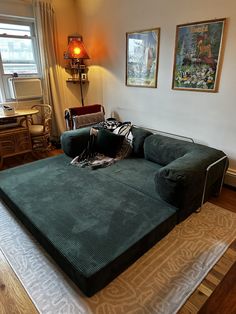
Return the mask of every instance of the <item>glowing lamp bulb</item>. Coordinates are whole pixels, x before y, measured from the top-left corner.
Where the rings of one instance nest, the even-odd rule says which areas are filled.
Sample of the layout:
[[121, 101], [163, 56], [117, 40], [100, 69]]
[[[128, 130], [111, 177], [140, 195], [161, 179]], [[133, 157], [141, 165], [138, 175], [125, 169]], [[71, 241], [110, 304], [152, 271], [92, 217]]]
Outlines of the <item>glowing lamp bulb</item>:
[[81, 53], [81, 49], [79, 47], [75, 47], [74, 49], [74, 53], [75, 55], [79, 55]]

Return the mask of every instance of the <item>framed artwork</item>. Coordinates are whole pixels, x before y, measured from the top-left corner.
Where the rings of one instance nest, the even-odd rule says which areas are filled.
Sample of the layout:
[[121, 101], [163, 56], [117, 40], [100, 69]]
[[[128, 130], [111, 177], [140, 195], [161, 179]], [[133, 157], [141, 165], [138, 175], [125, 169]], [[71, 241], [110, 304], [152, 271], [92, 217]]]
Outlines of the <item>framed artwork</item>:
[[217, 19], [213, 20], [179, 25], [177, 25], [176, 31], [175, 56], [174, 64], [172, 85], [172, 89], [179, 90], [201, 91], [208, 92], [217, 92], [219, 81], [219, 72], [221, 64], [221, 54], [223, 37], [226, 19]]
[[144, 87], [157, 88], [157, 74], [159, 54], [160, 28], [146, 30], [126, 33], [126, 86]]

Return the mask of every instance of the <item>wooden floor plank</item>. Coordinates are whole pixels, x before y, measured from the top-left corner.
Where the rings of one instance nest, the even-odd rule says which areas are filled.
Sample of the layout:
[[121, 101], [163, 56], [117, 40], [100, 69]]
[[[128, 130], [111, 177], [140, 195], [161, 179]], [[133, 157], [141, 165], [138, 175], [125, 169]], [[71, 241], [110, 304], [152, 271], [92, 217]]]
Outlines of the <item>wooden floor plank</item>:
[[[178, 313], [180, 314], [184, 314], [187, 309], [189, 309], [191, 304], [193, 305], [191, 314], [197, 313], [203, 307], [205, 302], [207, 302], [208, 298], [212, 296], [217, 287], [221, 286], [223, 280], [228, 273], [231, 267], [236, 264], [236, 249], [235, 247], [236, 239], [231, 245], [213, 268], [194, 292], [188, 299], [181, 309]], [[222, 299], [227, 298], [227, 292], [221, 289]], [[231, 314], [229, 311], [229, 313], [225, 310], [220, 314]], [[234, 278], [234, 285], [236, 288], [236, 278]], [[234, 260], [232, 257], [232, 251], [234, 251]], [[209, 282], [211, 283], [211, 287], [209, 287]], [[207, 312], [212, 314], [215, 312]], [[236, 299], [234, 299], [235, 304], [236, 303]], [[216, 280], [218, 283], [216, 286]], [[212, 306], [210, 304], [209, 308]], [[236, 298], [236, 293], [235, 296]]]
[[[192, 314], [197, 313], [201, 309], [204, 304], [214, 293], [217, 287], [221, 286], [222, 281], [226, 276], [228, 272], [232, 265], [236, 264], [236, 239], [230, 246], [224, 254], [198, 287], [183, 306], [178, 313], [181, 314], [191, 313]], [[210, 202], [216, 205], [236, 213], [236, 191], [233, 189], [227, 187], [223, 187], [221, 195], [219, 197], [215, 197], [210, 200]], [[222, 299], [227, 299], [227, 293], [221, 289], [221, 295]], [[231, 314], [231, 312], [227, 312], [229, 308], [225, 308], [220, 314]], [[211, 303], [208, 307], [208, 313], [214, 313], [214, 311], [210, 312], [212, 306]], [[206, 292], [210, 293], [210, 289], [212, 292], [209, 297], [206, 296]], [[234, 280], [234, 284], [236, 287], [236, 277]], [[207, 287], [209, 290], [206, 289], [202, 287]], [[235, 298], [234, 300], [235, 304], [236, 302]], [[203, 310], [201, 313], [205, 313]]]
[[199, 314], [223, 314], [221, 313], [228, 314], [235, 314], [236, 312], [236, 263], [234, 263], [227, 274], [222, 281], [220, 285], [218, 285], [214, 292], [211, 296], [206, 302], [201, 309], [200, 308]]
[[31, 300], [13, 271], [7, 261], [1, 250], [0, 251], [0, 314], [34, 314], [38, 313], [34, 305]]

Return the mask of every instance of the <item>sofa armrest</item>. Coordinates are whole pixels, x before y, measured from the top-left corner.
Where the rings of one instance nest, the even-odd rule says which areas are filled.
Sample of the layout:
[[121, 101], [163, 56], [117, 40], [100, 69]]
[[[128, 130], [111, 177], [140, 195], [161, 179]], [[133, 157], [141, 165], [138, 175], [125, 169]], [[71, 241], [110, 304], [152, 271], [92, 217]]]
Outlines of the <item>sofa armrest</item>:
[[62, 148], [65, 154], [73, 158], [77, 156], [83, 152], [86, 147], [87, 147], [90, 135], [90, 131], [91, 127], [86, 127], [81, 129], [66, 131], [61, 135], [61, 142]]
[[[181, 157], [171, 162], [167, 165], [159, 169], [155, 177], [156, 189], [161, 198], [180, 209], [180, 220], [183, 220], [190, 213], [199, 208], [204, 200], [202, 195], [206, 194], [206, 198], [211, 194], [215, 194], [219, 193], [221, 187], [222, 179], [224, 176], [226, 168], [228, 165], [228, 159], [226, 158], [221, 160], [210, 169], [208, 175], [207, 174], [207, 167], [224, 156], [226, 155], [221, 151], [209, 148], [207, 151], [203, 151], [197, 152], [195, 151], [187, 153]], [[207, 177], [207, 181], [205, 185], [206, 174]]]

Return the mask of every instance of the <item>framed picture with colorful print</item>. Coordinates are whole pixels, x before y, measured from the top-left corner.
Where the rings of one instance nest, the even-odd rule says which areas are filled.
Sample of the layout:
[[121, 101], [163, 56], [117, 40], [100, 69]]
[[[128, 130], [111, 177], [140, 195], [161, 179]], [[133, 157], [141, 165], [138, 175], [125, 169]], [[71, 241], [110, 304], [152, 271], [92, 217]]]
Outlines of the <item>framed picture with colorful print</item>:
[[218, 92], [220, 70], [222, 61], [223, 40], [226, 18], [218, 19], [200, 22], [178, 25], [177, 24], [176, 31], [175, 55], [173, 72], [172, 89], [179, 90], [199, 91], [208, 92]]
[[157, 88], [157, 74], [159, 54], [160, 28], [151, 29], [126, 33], [126, 85], [136, 87], [144, 87]]

